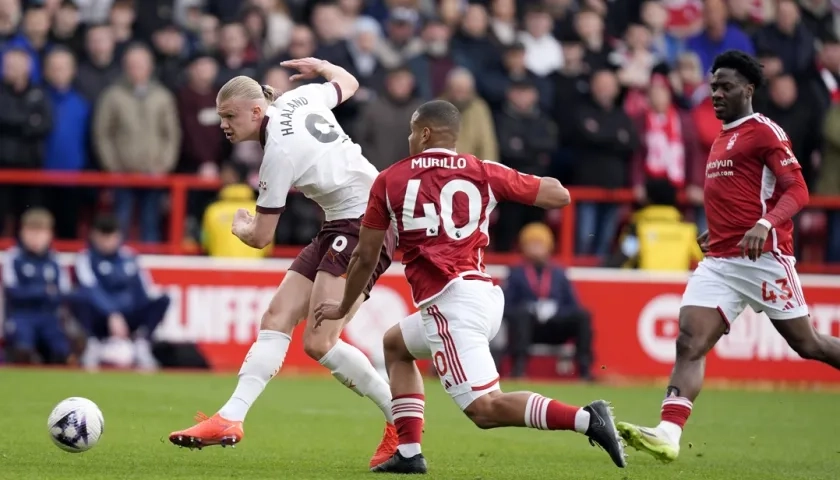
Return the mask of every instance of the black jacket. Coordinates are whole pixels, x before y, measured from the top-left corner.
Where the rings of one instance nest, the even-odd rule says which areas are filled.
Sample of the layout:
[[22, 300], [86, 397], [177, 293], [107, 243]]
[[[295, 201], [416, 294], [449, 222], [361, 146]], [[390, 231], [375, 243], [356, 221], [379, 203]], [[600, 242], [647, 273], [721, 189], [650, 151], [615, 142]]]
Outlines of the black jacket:
[[23, 92], [16, 92], [8, 84], [0, 84], [0, 168], [24, 168], [33, 169], [42, 168], [44, 161], [44, 141], [52, 126], [52, 117], [49, 101], [45, 91], [39, 87], [29, 85]]
[[538, 111], [528, 114], [515, 111], [507, 105], [495, 118], [495, 123], [499, 145], [500, 162], [510, 167], [526, 173], [541, 176], [547, 173], [552, 155], [557, 148], [558, 140], [558, 134], [556, 126], [549, 118]]

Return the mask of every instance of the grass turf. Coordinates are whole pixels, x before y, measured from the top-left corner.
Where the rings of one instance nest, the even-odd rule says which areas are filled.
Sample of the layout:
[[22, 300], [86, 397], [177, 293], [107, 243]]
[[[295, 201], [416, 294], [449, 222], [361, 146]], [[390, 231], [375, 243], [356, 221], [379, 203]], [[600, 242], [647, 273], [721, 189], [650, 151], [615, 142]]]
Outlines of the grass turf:
[[[234, 384], [234, 377], [184, 373], [152, 375], [117, 373], [88, 374], [71, 371], [0, 370], [1, 439], [0, 479], [26, 480], [31, 479], [343, 479], [382, 478], [366, 471], [368, 460], [379, 440], [383, 423], [378, 409], [327, 377], [277, 377], [248, 416], [245, 441], [235, 449], [214, 447], [198, 451], [176, 448], [165, 439], [170, 431], [190, 426], [195, 409], [212, 413], [226, 400]], [[435, 381], [427, 384], [427, 419], [423, 450], [430, 464], [430, 479], [576, 479], [658, 480], [725, 479], [749, 480], [837, 478], [839, 455], [835, 429], [840, 425], [834, 415], [838, 397], [837, 393], [718, 391], [704, 391], [684, 437], [681, 458], [667, 466], [631, 449], [628, 469], [615, 469], [605, 453], [589, 446], [584, 437], [573, 433], [518, 429], [478, 430], [461, 414]], [[97, 448], [82, 454], [68, 454], [53, 446], [47, 435], [46, 417], [56, 403], [68, 396], [84, 396], [96, 401], [104, 413], [107, 428]], [[508, 383], [505, 389], [528, 388], [569, 403], [583, 404], [601, 397], [612, 401], [619, 419], [653, 424], [657, 421], [662, 389], [576, 385], [528, 385]]]

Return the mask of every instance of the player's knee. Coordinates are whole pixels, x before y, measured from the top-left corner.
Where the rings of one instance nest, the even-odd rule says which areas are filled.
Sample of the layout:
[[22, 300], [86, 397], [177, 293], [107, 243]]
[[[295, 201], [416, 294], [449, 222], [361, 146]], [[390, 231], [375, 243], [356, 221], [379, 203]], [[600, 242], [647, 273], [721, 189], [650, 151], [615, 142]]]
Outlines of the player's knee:
[[314, 360], [319, 360], [325, 356], [336, 344], [336, 340], [320, 335], [313, 335], [304, 335], [304, 350], [307, 355]]
[[689, 330], [680, 329], [676, 343], [676, 348], [677, 358], [692, 361], [698, 360], [704, 357], [706, 351], [705, 343], [703, 339], [693, 334]]
[[383, 337], [383, 348], [386, 364], [405, 359], [413, 359], [408, 351], [402, 336], [402, 332], [398, 325], [389, 329]]

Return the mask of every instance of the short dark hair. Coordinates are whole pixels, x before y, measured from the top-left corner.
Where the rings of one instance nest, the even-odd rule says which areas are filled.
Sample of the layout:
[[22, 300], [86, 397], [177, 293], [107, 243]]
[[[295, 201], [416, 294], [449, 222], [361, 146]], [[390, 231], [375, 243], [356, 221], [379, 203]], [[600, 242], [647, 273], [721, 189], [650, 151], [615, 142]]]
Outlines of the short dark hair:
[[94, 220], [92, 224], [92, 231], [105, 234], [111, 234], [119, 231], [119, 224], [115, 216], [108, 214], [99, 214]]
[[457, 134], [460, 128], [461, 117], [460, 112], [456, 106], [449, 102], [444, 100], [434, 100], [422, 104], [417, 110], [417, 116], [414, 123], [425, 126], [440, 127], [448, 129]]
[[712, 74], [720, 68], [729, 68], [734, 70], [742, 76], [757, 89], [765, 85], [766, 80], [763, 73], [763, 68], [757, 59], [742, 51], [736, 50], [728, 50], [718, 55], [714, 60], [711, 70]]

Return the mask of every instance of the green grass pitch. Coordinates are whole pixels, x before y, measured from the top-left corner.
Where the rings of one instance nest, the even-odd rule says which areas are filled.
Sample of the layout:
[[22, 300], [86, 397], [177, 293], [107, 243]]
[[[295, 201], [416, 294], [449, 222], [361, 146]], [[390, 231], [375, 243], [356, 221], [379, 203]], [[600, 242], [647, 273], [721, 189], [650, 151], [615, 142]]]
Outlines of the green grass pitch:
[[[381, 478], [367, 471], [368, 460], [379, 440], [383, 425], [379, 410], [328, 377], [277, 377], [247, 417], [245, 441], [235, 449], [214, 447], [198, 451], [176, 448], [165, 439], [170, 431], [190, 426], [196, 409], [212, 414], [227, 398], [234, 384], [234, 376], [183, 373], [152, 375], [113, 373], [88, 374], [70, 371], [0, 370], [0, 480], [103, 479], [346, 479]], [[840, 479], [840, 445], [836, 440], [840, 422], [835, 414], [840, 396], [832, 393], [804, 392], [706, 391], [700, 398], [683, 439], [681, 457], [672, 465], [663, 465], [631, 449], [628, 469], [615, 469], [604, 452], [589, 446], [585, 438], [575, 433], [508, 429], [482, 431], [474, 427], [445, 395], [437, 382], [427, 382], [426, 430], [423, 447], [430, 466], [429, 478], [453, 480], [528, 479], [569, 479], [664, 480], [727, 479], [739, 480], [800, 479]], [[107, 427], [99, 445], [85, 454], [68, 454], [51, 445], [45, 421], [54, 404], [67, 396], [84, 396], [96, 401], [103, 411]], [[528, 385], [507, 383], [506, 390], [528, 388], [569, 403], [583, 404], [602, 397], [613, 402], [619, 420], [656, 423], [663, 389], [573, 385]]]

